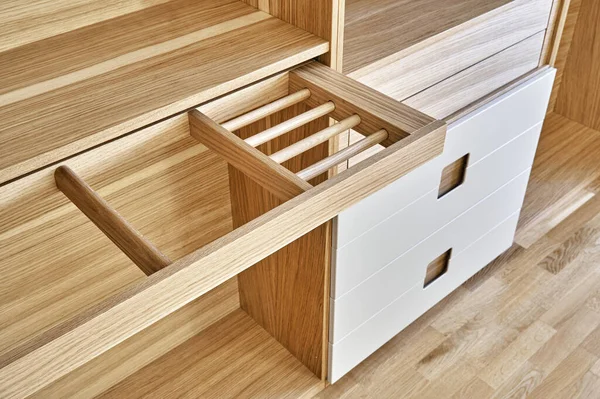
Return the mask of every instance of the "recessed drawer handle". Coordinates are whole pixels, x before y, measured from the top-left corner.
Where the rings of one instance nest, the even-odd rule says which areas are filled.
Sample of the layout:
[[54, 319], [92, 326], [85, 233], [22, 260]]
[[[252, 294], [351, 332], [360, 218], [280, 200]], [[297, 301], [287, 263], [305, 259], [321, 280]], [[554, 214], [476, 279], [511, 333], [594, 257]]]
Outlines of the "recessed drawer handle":
[[69, 167], [64, 165], [57, 168], [54, 174], [57, 188], [67, 196], [71, 201], [78, 208], [116, 245], [148, 276], [172, 263], [168, 257], [163, 254], [149, 241], [144, 237], [131, 225], [82, 179]]

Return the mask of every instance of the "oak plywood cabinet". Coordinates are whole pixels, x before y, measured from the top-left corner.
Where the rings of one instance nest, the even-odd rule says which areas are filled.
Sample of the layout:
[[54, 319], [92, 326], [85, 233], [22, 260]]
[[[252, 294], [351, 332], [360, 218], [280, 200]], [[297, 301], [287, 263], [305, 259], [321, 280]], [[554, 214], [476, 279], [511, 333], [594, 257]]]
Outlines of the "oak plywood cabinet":
[[311, 397], [342, 376], [509, 247], [512, 243], [555, 72], [540, 61], [549, 39], [546, 33], [552, 14], [552, 0], [452, 0], [443, 6], [432, 0], [306, 0], [298, 1], [166, 0], [130, 3], [63, 0], [50, 3], [9, 1], [0, 11], [4, 22], [0, 32], [0, 262], [3, 274], [0, 307], [0, 397]]

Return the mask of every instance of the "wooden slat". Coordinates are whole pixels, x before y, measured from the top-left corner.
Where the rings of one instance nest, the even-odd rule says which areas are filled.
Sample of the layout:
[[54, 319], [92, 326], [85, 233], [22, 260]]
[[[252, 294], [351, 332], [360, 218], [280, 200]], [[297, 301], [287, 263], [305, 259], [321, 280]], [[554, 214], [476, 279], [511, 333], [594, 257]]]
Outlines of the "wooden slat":
[[306, 100], [307, 104], [315, 106], [331, 101], [336, 105], [336, 109], [331, 113], [331, 117], [339, 121], [356, 114], [361, 117], [361, 124], [354, 129], [363, 134], [368, 135], [384, 129], [391, 135], [383, 144], [388, 146], [434, 121], [434, 119], [410, 107], [403, 105], [379, 92], [331, 70], [323, 65], [316, 63], [311, 63], [290, 72], [290, 90], [294, 91], [303, 88], [308, 88], [312, 93], [310, 98]]
[[225, 129], [208, 117], [197, 110], [192, 110], [189, 115], [190, 125], [190, 135], [221, 156], [230, 164], [241, 170], [255, 181], [282, 200], [289, 200], [311, 188], [310, 184], [298, 178], [291, 172], [278, 164], [261, 152], [253, 148], [234, 134]]
[[4, 397], [21, 397], [31, 394], [99, 355], [210, 290], [330, 219], [345, 209], [439, 155], [443, 150], [446, 128], [443, 122], [435, 122], [344, 173], [333, 178], [278, 207], [149, 277], [143, 282], [133, 286], [117, 297], [108, 299], [78, 321], [59, 326], [38, 341], [23, 348], [16, 348], [11, 362], [0, 369], [0, 395]]
[[368, 136], [361, 140], [320, 161], [297, 173], [297, 176], [305, 180], [309, 180], [327, 171], [331, 168], [347, 160], [369, 148], [384, 141], [389, 136], [386, 130], [381, 130], [369, 136]]
[[267, 104], [252, 111], [237, 117], [221, 124], [224, 128], [232, 132], [259, 120], [276, 112], [305, 100], [310, 96], [310, 90], [304, 89]]
[[55, 178], [57, 187], [100, 229], [147, 275], [151, 274], [169, 265], [171, 261], [146, 239], [130, 224], [120, 215], [100, 196], [68, 166], [62, 165], [55, 170]]
[[4, 149], [0, 160], [0, 183], [103, 142], [185, 110], [310, 59], [328, 51], [328, 42], [237, 1], [216, 2], [209, 0], [187, 1], [170, 11], [179, 15], [168, 20], [169, 12], [155, 13], [154, 7], [117, 19], [101, 23], [0, 54], [0, 104], [0, 146]]
[[270, 156], [271, 159], [280, 164], [332, 138], [345, 131], [354, 127], [360, 123], [360, 118], [357, 114], [353, 116], [345, 119], [302, 140], [271, 155]]
[[281, 123], [246, 139], [245, 142], [252, 147], [256, 147], [293, 130], [314, 120], [326, 115], [335, 110], [335, 105], [331, 102], [327, 102]]

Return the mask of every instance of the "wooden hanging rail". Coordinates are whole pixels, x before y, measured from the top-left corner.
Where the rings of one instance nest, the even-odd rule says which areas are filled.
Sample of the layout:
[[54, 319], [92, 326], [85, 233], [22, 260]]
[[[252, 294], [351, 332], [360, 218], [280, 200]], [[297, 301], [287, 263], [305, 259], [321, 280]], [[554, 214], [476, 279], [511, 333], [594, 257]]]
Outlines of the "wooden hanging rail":
[[119, 214], [96, 192], [68, 166], [63, 165], [57, 168], [54, 174], [57, 188], [65, 194], [71, 201], [78, 208], [115, 244], [148, 276], [172, 263], [167, 256], [163, 254], [150, 242], [145, 238]]
[[345, 119], [302, 140], [271, 155], [270, 156], [271, 159], [280, 164], [330, 139], [347, 130], [351, 129], [361, 123], [361, 119], [358, 115], [354, 115]]
[[333, 167], [343, 162], [373, 146], [381, 143], [388, 138], [388, 132], [383, 129], [377, 132], [330, 156], [308, 167], [297, 173], [297, 176], [304, 180], [309, 180], [321, 174], [326, 172]]
[[328, 114], [334, 110], [335, 110], [335, 106], [333, 102], [328, 102], [290, 119], [264, 131], [248, 138], [244, 141], [253, 147], [256, 147], [280, 136], [306, 124]]
[[221, 124], [224, 128], [232, 132], [241, 128], [249, 125], [261, 119], [305, 100], [310, 97], [311, 93], [307, 88], [299, 91], [265, 105]]

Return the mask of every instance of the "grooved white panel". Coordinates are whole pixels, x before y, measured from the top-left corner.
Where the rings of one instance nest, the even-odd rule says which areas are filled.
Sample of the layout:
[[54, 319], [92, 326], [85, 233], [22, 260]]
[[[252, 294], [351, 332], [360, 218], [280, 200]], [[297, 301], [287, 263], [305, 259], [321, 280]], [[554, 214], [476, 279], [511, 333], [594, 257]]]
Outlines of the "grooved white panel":
[[330, 331], [330, 342], [335, 344], [359, 326], [414, 286], [419, 284], [423, 285], [428, 264], [451, 248], [452, 256], [456, 256], [519, 209], [522, 205], [529, 176], [530, 169], [527, 170], [485, 199], [467, 211], [376, 273], [349, 292], [337, 299], [330, 301], [331, 309], [330, 319], [333, 325]]
[[332, 282], [331, 297], [337, 299], [349, 291], [407, 251], [493, 192], [532, 165], [542, 125], [541, 121], [531, 129], [467, 169], [464, 183], [438, 200], [437, 188], [427, 194], [366, 232], [347, 245], [336, 250], [336, 258]]
[[519, 212], [516, 212], [500, 225], [484, 236], [460, 254], [453, 256], [450, 262], [448, 272], [430, 285], [424, 290], [421, 283], [416, 285], [402, 296], [378, 313], [338, 343], [329, 345], [329, 379], [332, 384], [349, 371], [450, 293], [500, 254], [511, 246], [518, 222]]
[[469, 165], [474, 165], [489, 154], [537, 124], [543, 121], [556, 70], [551, 69], [546, 73], [528, 80], [513, 90], [450, 125], [447, 132], [444, 153], [439, 157], [395, 182], [340, 214], [337, 221], [338, 225], [337, 239], [334, 244], [334, 248], [340, 248], [428, 192], [438, 186], [443, 168], [468, 153], [470, 154]]

